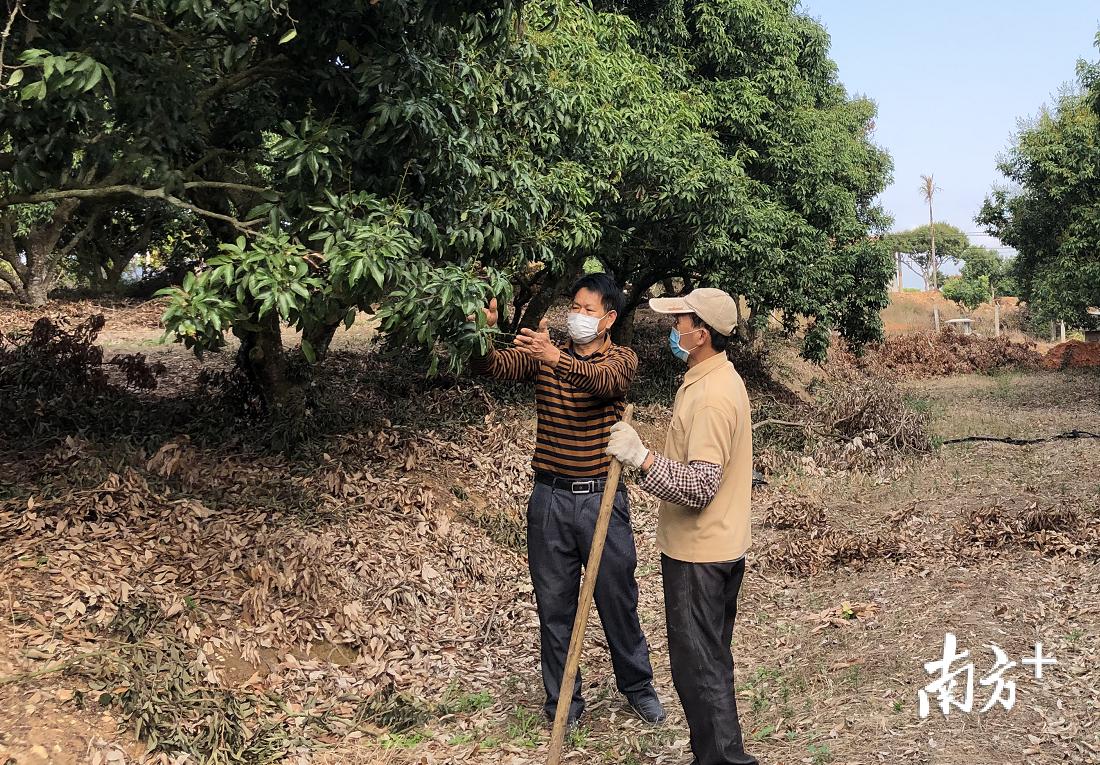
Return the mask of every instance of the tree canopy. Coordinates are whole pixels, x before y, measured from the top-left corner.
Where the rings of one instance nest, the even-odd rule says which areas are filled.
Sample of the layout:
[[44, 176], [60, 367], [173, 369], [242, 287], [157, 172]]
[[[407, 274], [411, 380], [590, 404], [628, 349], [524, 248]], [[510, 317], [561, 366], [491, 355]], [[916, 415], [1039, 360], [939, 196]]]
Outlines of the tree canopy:
[[1100, 64], [1081, 62], [1078, 67], [1080, 88], [1064, 94], [1019, 132], [998, 169], [1013, 185], [991, 190], [977, 219], [992, 234], [1019, 251], [1014, 270], [1018, 279], [1020, 294], [1042, 318], [1087, 321], [1087, 307], [1100, 305], [1100, 178]]
[[[295, 373], [323, 359], [336, 327], [373, 312], [389, 342], [429, 349], [433, 363], [457, 368], [492, 340], [477, 308], [493, 295], [511, 302], [510, 327], [535, 324], [589, 258], [595, 258], [629, 288], [628, 314], [664, 280], [716, 285], [746, 298], [745, 331], [779, 311], [792, 331], [805, 326], [804, 353], [821, 359], [834, 330], [857, 346], [878, 337], [892, 267], [889, 246], [878, 236], [890, 222], [873, 200], [889, 181], [891, 158], [872, 142], [876, 107], [866, 98], [848, 98], [828, 54], [829, 36], [791, 0], [581, 5], [553, 0], [444, 3], [420, 0], [297, 3], [243, 0], [230, 6], [195, 0], [17, 3], [0, 70], [0, 218], [4, 232], [0, 276], [23, 298], [41, 303], [64, 263], [110, 282], [135, 250], [186, 248], [161, 260], [196, 267], [173, 289], [165, 321], [170, 333], [198, 353], [223, 348], [229, 331], [241, 340], [238, 362], [272, 406], [300, 406]], [[284, 349], [279, 330], [289, 325], [302, 333], [298, 351]]]
[[944, 296], [972, 310], [984, 303], [1005, 295], [1013, 295], [1016, 291], [1011, 261], [1007, 262], [1002, 259], [997, 250], [978, 246], [970, 246], [963, 251], [959, 257], [963, 264], [960, 275], [946, 279], [941, 290]]
[[928, 225], [919, 226], [909, 230], [890, 234], [887, 239], [893, 251], [898, 252], [920, 271], [927, 290], [935, 283], [940, 283], [940, 279], [934, 277], [933, 271], [947, 261], [959, 261], [970, 246], [969, 237], [960, 229], [945, 222], [936, 222], [935, 227], [935, 236], [936, 258], [934, 263], [931, 256], [932, 250], [932, 228]]
[[872, 142], [876, 106], [865, 98], [850, 99], [837, 79], [835, 63], [828, 57], [829, 37], [819, 23], [798, 12], [796, 1], [754, 0], [737, 4], [704, 0], [699, 2], [603, 4], [632, 14], [644, 30], [637, 46], [660, 63], [672, 84], [701, 92], [712, 106], [703, 114], [702, 126], [716, 137], [726, 162], [710, 171], [727, 173], [725, 182], [702, 187], [689, 203], [698, 208], [686, 237], [654, 219], [631, 221], [616, 238], [606, 240], [600, 254], [611, 269], [632, 284], [631, 302], [638, 302], [650, 286], [669, 276], [682, 276], [688, 284], [711, 284], [744, 296], [757, 324], [778, 310], [792, 328], [809, 319], [803, 350], [809, 357], [821, 359], [833, 329], [857, 346], [881, 333], [878, 311], [884, 306], [892, 267], [889, 250], [876, 236], [887, 228], [890, 220], [873, 201], [889, 181], [892, 164], [889, 156]]

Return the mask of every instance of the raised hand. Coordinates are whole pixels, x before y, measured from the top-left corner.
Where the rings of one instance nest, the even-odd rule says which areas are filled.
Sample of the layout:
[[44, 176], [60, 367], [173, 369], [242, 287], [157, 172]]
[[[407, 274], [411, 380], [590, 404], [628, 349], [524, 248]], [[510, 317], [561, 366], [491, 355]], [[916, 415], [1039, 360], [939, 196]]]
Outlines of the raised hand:
[[515, 339], [514, 344], [517, 349], [531, 356], [537, 357], [541, 361], [552, 366], [557, 364], [560, 357], [560, 351], [551, 340], [548, 329], [548, 322], [545, 318], [540, 321], [538, 332], [530, 329], [522, 329]]
[[[490, 300], [488, 307], [482, 309], [486, 319], [487, 327], [494, 327], [497, 325], [499, 316], [498, 305], [497, 299], [495, 297]], [[466, 317], [468, 321], [474, 321], [474, 316], [472, 315]]]

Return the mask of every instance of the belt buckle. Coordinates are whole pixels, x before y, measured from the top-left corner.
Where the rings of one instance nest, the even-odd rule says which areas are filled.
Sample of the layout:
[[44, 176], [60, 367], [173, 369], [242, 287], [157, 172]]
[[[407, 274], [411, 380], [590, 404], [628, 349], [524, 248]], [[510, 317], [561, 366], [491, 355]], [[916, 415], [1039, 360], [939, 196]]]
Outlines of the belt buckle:
[[[595, 486], [595, 481], [591, 480], [584, 481], [573, 481], [571, 485], [571, 492], [575, 494], [588, 494], [593, 493]], [[578, 486], [587, 488], [583, 490], [578, 489]]]

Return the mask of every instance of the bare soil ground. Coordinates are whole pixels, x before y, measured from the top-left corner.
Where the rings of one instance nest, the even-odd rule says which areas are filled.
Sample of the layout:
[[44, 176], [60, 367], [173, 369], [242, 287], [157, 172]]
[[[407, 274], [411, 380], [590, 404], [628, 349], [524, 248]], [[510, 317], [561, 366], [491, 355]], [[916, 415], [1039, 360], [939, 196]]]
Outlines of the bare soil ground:
[[[368, 372], [349, 355], [334, 359], [334, 375], [347, 378], [347, 411], [377, 413], [376, 423], [333, 433], [294, 456], [263, 454], [244, 443], [165, 431], [140, 441], [112, 439], [90, 426], [67, 437], [0, 451], [0, 763], [197, 762], [183, 754], [142, 755], [134, 723], [144, 718], [161, 737], [217, 728], [231, 745], [235, 731], [251, 737], [250, 762], [542, 763], [546, 754], [534, 606], [523, 554], [523, 523], [533, 426], [531, 405], [499, 388], [465, 383], [416, 391], [412, 406], [397, 393], [356, 388]], [[795, 461], [756, 496], [754, 539], [734, 638], [738, 691], [748, 748], [765, 763], [1100, 763], [1100, 441], [1079, 439], [1020, 446], [992, 443], [945, 445], [929, 456], [896, 460], [869, 470], [842, 470], [813, 458]], [[670, 721], [655, 729], [630, 716], [618, 695], [595, 613], [583, 664], [589, 710], [565, 760], [574, 763], [690, 763], [685, 724], [668, 673], [653, 501], [633, 491], [642, 616]], [[1086, 370], [955, 376], [906, 383], [911, 406], [930, 413], [939, 439], [968, 435], [1039, 436], [1077, 429], [1100, 433], [1100, 375]], [[922, 664], [940, 659], [948, 631], [975, 664], [973, 711], [918, 717], [918, 691], [933, 680]], [[1016, 706], [979, 713], [992, 688], [978, 683], [994, 667], [991, 643], [1018, 664], [1004, 675], [1016, 683]], [[110, 321], [103, 345], [132, 352], [160, 334], [147, 320]], [[638, 413], [644, 438], [658, 443], [668, 409], [649, 403]], [[1040, 679], [1023, 663], [1038, 641], [1058, 661]], [[193, 379], [195, 365], [179, 348], [164, 347], [171, 376]], [[170, 688], [175, 681], [205, 695], [199, 711]], [[150, 409], [178, 386], [149, 395]], [[367, 338], [345, 337], [350, 352]]]

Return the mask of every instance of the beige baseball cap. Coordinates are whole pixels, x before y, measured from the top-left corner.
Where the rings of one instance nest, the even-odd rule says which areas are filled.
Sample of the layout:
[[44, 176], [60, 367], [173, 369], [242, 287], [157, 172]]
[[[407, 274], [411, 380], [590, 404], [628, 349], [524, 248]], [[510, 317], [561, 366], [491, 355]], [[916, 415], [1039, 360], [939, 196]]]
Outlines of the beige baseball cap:
[[654, 298], [649, 301], [649, 306], [653, 311], [664, 314], [683, 314], [694, 313], [708, 325], [724, 336], [730, 336], [737, 324], [737, 304], [733, 297], [724, 291], [716, 288], [699, 288], [682, 297], [662, 298]]

